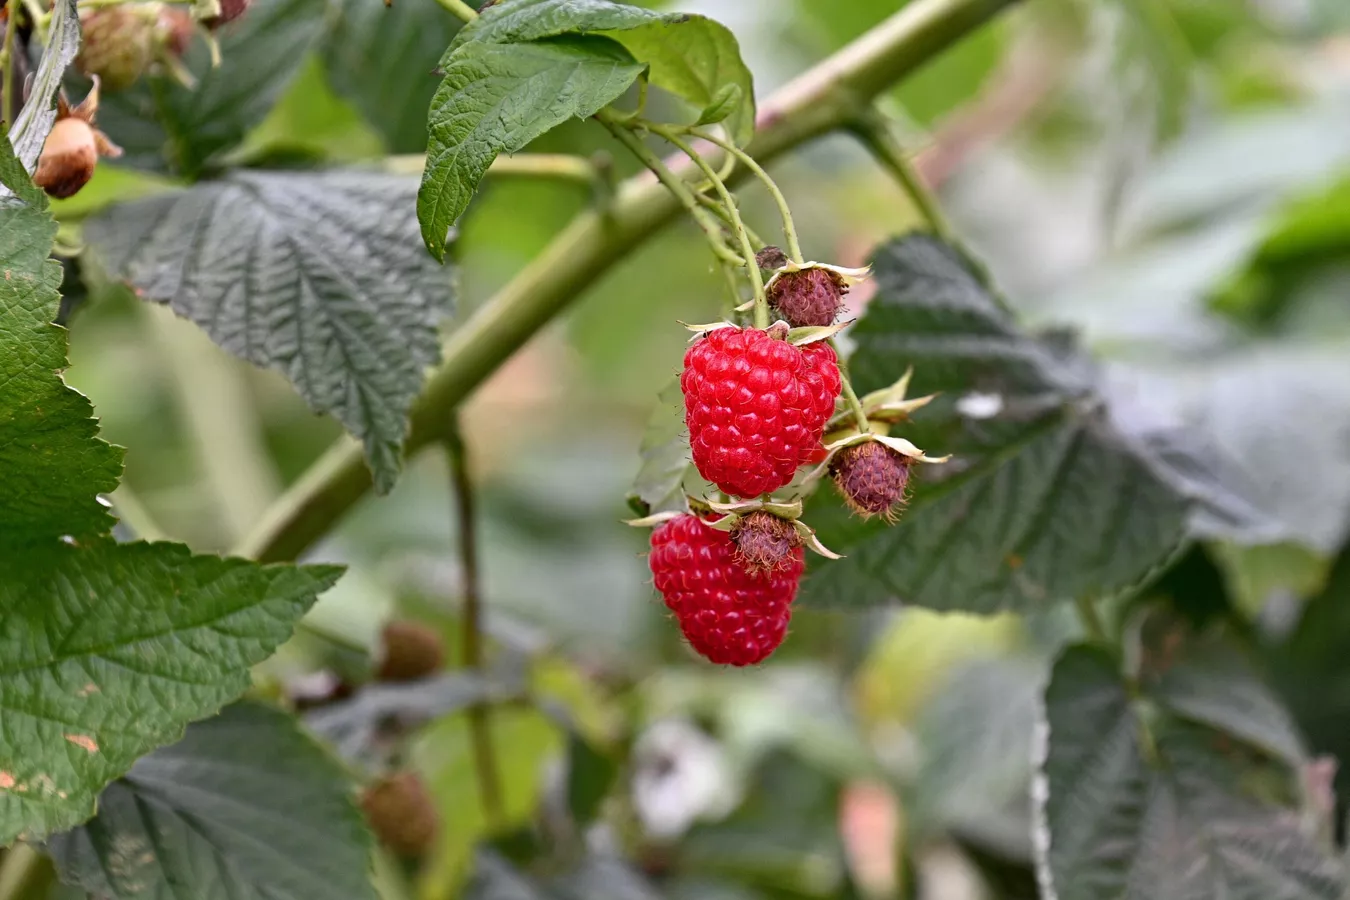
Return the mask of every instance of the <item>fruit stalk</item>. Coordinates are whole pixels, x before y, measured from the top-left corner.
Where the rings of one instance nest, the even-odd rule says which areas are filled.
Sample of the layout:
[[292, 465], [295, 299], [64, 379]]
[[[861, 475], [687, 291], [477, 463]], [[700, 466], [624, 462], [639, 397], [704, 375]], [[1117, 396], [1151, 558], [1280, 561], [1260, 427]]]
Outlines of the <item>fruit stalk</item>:
[[732, 142], [701, 131], [692, 131], [694, 136], [714, 144], [732, 156], [739, 162], [747, 167], [762, 183], [772, 197], [780, 212], [788, 256], [791, 261], [799, 264], [805, 261], [803, 256], [791, 211], [786, 199], [776, 183], [763, 167], [751, 156]]
[[[539, 255], [447, 338], [442, 362], [415, 408], [407, 448], [410, 455], [444, 438], [448, 413], [477, 388], [503, 362], [614, 265], [680, 214], [681, 204], [667, 189], [645, 177], [635, 177], [622, 184], [610, 209], [582, 211]], [[762, 105], [758, 132], [746, 151], [763, 164], [817, 137], [846, 128], [875, 97], [1017, 2], [1013, 0], [917, 0], [777, 92]], [[358, 445], [345, 439], [338, 442], [304, 473], [237, 550], [260, 561], [294, 560], [327, 532], [335, 520], [368, 492], [373, 482]], [[732, 184], [749, 173], [741, 168], [731, 175]]]
[[948, 240], [952, 239], [952, 231], [940, 207], [914, 168], [894, 132], [892, 125], [879, 110], [871, 109], [850, 123], [848, 128], [868, 150], [880, 165], [891, 175], [907, 194], [914, 206], [934, 233]]
[[478, 12], [461, 0], [436, 0], [440, 5], [449, 12], [456, 17], [467, 24], [478, 18]]
[[[463, 613], [461, 650], [463, 667], [479, 674], [483, 672], [482, 611], [475, 491], [466, 446], [461, 433], [459, 413], [454, 411], [444, 441], [449, 465], [458, 527]], [[467, 710], [477, 782], [485, 819], [491, 829], [503, 822], [502, 791], [491, 734], [490, 707], [479, 701]]]

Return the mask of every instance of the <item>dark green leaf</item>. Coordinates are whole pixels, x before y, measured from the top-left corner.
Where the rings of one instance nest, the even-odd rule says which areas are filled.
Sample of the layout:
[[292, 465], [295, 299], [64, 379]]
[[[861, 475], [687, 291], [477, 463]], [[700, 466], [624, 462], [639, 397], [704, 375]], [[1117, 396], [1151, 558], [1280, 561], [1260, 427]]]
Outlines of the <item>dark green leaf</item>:
[[641, 465], [630, 493], [630, 502], [635, 502], [637, 512], [642, 516], [652, 513], [685, 509], [684, 494], [687, 488], [700, 495], [699, 485], [706, 485], [693, 467], [684, 419], [683, 398], [678, 379], [672, 379], [659, 393], [656, 406], [651, 415], [640, 446]]
[[15, 118], [10, 137], [17, 157], [29, 171], [34, 170], [47, 136], [56, 120], [56, 98], [66, 68], [78, 53], [80, 37], [78, 14], [75, 0], [59, 0], [53, 4], [46, 49], [28, 90], [28, 98]]
[[399, 472], [410, 406], [422, 387], [425, 370], [440, 358], [436, 326], [451, 304], [451, 273], [437, 266], [419, 246], [413, 212], [414, 179], [370, 172], [275, 173], [242, 171], [193, 188], [111, 208], [86, 224], [85, 236], [112, 274], [129, 280], [148, 299], [169, 303], [176, 312], [198, 323], [226, 350], [255, 364], [281, 369], [315, 410], [335, 415], [363, 443], [379, 491], [387, 491]]
[[72, 826], [91, 815], [97, 793], [143, 754], [179, 737], [188, 722], [210, 715], [248, 688], [250, 668], [289, 636], [296, 621], [341, 571], [336, 568], [263, 567], [244, 561], [192, 556], [186, 547], [168, 544], [116, 544], [106, 535], [113, 522], [96, 495], [116, 488], [121, 453], [99, 440], [88, 400], [63, 385], [57, 373], [66, 367], [64, 331], [50, 323], [58, 313], [61, 267], [47, 258], [57, 229], [7, 141], [0, 142], [0, 177], [17, 196], [34, 198], [35, 206], [0, 200], [0, 461], [6, 474], [0, 486], [0, 713], [5, 739], [0, 744], [0, 846]]
[[601, 34], [622, 43], [639, 63], [649, 65], [651, 83], [684, 99], [700, 110], [709, 108], [731, 85], [739, 89], [736, 105], [728, 114], [728, 130], [735, 141], [746, 144], [753, 134], [755, 109], [752, 77], [741, 58], [737, 40], [725, 26], [703, 16], [677, 12], [665, 13], [603, 0], [506, 0], [485, 9], [477, 21], [463, 30], [442, 64], [448, 63], [457, 48], [472, 41], [496, 43], [521, 43], [572, 34]]
[[444, 257], [447, 232], [467, 207], [479, 181], [499, 153], [519, 151], [531, 141], [573, 117], [589, 117], [622, 95], [643, 70], [619, 45], [603, 38], [573, 38], [531, 44], [491, 44], [474, 40], [458, 48], [445, 62], [445, 78], [434, 97], [429, 118], [430, 142], [417, 208], [426, 246], [438, 260]]
[[582, 737], [574, 733], [569, 736], [568, 748], [567, 803], [574, 821], [584, 825], [595, 819], [603, 802], [608, 795], [618, 775], [618, 764], [613, 758], [598, 751]]
[[184, 61], [198, 82], [195, 88], [184, 87], [166, 75], [151, 75], [129, 90], [107, 96], [100, 108], [99, 125], [127, 151], [126, 162], [144, 168], [161, 168], [166, 158], [179, 171], [196, 178], [218, 155], [240, 143], [251, 128], [261, 122], [301, 68], [307, 52], [323, 28], [324, 4], [319, 0], [256, 0], [245, 15], [219, 32], [222, 65], [212, 68], [206, 42], [196, 39]]
[[251, 704], [228, 707], [220, 716], [191, 726], [181, 742], [145, 757], [101, 795], [98, 816], [75, 831], [57, 836], [48, 844], [62, 880], [110, 900], [187, 896], [200, 900], [325, 900], [376, 897], [368, 876], [372, 842], [352, 799], [353, 787], [339, 765], [279, 711]]
[[565, 872], [549, 877], [534, 877], [518, 870], [499, 854], [485, 850], [478, 853], [473, 877], [464, 894], [465, 900], [660, 900], [660, 894], [640, 876], [619, 860], [590, 855]]
[[886, 244], [874, 256], [878, 292], [851, 334], [857, 346], [850, 365], [860, 391], [886, 386], [913, 364], [912, 394], [941, 393], [939, 400], [917, 414], [915, 423], [897, 431], [933, 454], [956, 454], [945, 466], [921, 466], [913, 477], [919, 483], [903, 519], [893, 527], [819, 509], [811, 515], [825, 545], [849, 558], [817, 569], [804, 585], [804, 595], [821, 604], [862, 606], [901, 601], [937, 608], [989, 612], [1001, 608], [1034, 609], [1077, 597], [1113, 595], [1133, 589], [1165, 563], [1185, 539], [1190, 501], [1159, 470], [1149, 454], [1115, 427], [1094, 388], [1089, 365], [1058, 341], [1033, 339], [1021, 330], [1010, 312], [960, 254], [930, 236], [916, 235]]
[[329, 80], [338, 94], [350, 100], [384, 137], [391, 153], [419, 153], [427, 148], [427, 112], [438, 83], [435, 72], [441, 55], [459, 28], [458, 22], [436, 3], [397, 3], [391, 6], [365, 0], [341, 0], [334, 13], [333, 23], [323, 41], [322, 54]]
[[1269, 795], [1281, 793], [1271, 785], [1289, 780], [1290, 772], [1276, 772], [1259, 756], [1217, 732], [1173, 718], [1165, 707], [1150, 715], [1130, 694], [1109, 653], [1080, 645], [1067, 650], [1056, 665], [1046, 695], [1047, 750], [1038, 797], [1044, 828], [1038, 847], [1046, 896], [1062, 900], [1199, 900], [1222, 896], [1236, 900], [1340, 900], [1345, 880], [1339, 863], [1300, 830], [1298, 812]]

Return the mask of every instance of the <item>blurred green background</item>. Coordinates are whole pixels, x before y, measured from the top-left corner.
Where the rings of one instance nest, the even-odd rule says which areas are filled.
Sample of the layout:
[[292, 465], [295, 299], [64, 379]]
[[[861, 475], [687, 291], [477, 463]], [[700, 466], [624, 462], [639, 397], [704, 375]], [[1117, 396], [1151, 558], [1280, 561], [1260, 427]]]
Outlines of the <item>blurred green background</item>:
[[[1032, 706], [1052, 652], [1076, 627], [1057, 618], [984, 620], [899, 609], [856, 617], [799, 609], [786, 646], [758, 671], [717, 671], [686, 652], [647, 580], [644, 533], [621, 524], [641, 434], [660, 388], [678, 368], [688, 334], [676, 321], [711, 321], [725, 289], [698, 231], [681, 223], [619, 266], [480, 389], [466, 410], [466, 433], [483, 493], [484, 579], [496, 652], [524, 660], [536, 692], [558, 700], [569, 725], [526, 707], [502, 711], [495, 726], [512, 819], [525, 823], [549, 796], [571, 730], [623, 755], [629, 786], [616, 817], [637, 820], [642, 866], [665, 875], [668, 895], [687, 898], [926, 897], [944, 900], [1033, 896], [1027, 794]], [[1244, 612], [1295, 698], [1333, 649], [1280, 667], [1304, 602], [1350, 601], [1347, 577], [1330, 578], [1350, 512], [1350, 5], [1341, 0], [1031, 0], [911, 79], [886, 100], [956, 226], [1031, 324], [1075, 327], [1103, 361], [1122, 408], [1147, 423], [1191, 429], [1222, 447], [1284, 531], [1260, 549], [1202, 548], [1214, 594]], [[111, 288], [72, 291], [70, 382], [94, 399], [107, 438], [128, 448], [126, 485], [171, 535], [201, 550], [224, 550], [341, 431], [311, 414], [278, 374], [254, 370], [218, 351], [196, 328]], [[433, 62], [455, 27], [430, 0], [353, 0], [324, 7], [331, 26], [239, 157], [346, 163], [420, 151]], [[458, 564], [445, 459], [431, 452], [415, 462], [390, 497], [366, 500], [311, 556], [350, 564], [351, 572], [316, 613], [321, 627], [369, 645], [388, 616], [416, 617], [454, 638]], [[875, 242], [919, 224], [905, 196], [849, 138], [831, 137], [775, 166], [811, 258], [859, 266]], [[677, 7], [717, 17], [736, 32], [762, 97], [903, 6], [901, 0], [690, 0]], [[464, 221], [458, 247], [460, 320], [521, 269], [590, 198], [579, 186], [490, 179]], [[435, 791], [443, 818], [439, 851], [416, 872], [384, 871], [390, 896], [457, 897], [473, 845], [482, 835], [462, 717], [448, 716], [418, 734], [409, 757]], [[128, 167], [105, 166], [81, 196], [56, 207], [62, 222], [160, 183]], [[601, 129], [573, 122], [530, 149], [595, 154], [626, 174], [635, 168]], [[316, 666], [361, 667], [310, 636], [293, 643], [259, 678], [287, 680]], [[775, 234], [773, 208], [754, 187], [746, 189], [748, 214], [760, 234]], [[1305, 718], [1319, 750], [1338, 738], [1338, 710], [1320, 708], [1325, 737]], [[105, 127], [134, 153], [111, 100]]]

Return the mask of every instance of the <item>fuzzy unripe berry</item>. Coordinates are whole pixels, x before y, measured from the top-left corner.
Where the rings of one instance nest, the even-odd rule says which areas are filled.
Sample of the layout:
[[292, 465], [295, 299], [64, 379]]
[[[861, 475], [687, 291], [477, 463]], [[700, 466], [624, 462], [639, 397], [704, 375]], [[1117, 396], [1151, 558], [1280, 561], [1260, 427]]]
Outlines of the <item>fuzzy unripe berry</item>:
[[403, 771], [385, 777], [367, 787], [361, 796], [361, 806], [370, 827], [382, 844], [403, 858], [419, 858], [431, 850], [439, 829], [439, 818], [434, 801], [421, 778], [415, 772]]
[[441, 637], [432, 629], [419, 623], [404, 621], [395, 621], [388, 624], [383, 630], [379, 664], [376, 673], [376, 678], [381, 681], [414, 681], [430, 676], [444, 667], [445, 657], [445, 648]]
[[123, 4], [81, 12], [82, 43], [74, 64], [88, 77], [98, 77], [104, 89], [114, 91], [123, 90], [141, 78], [154, 60], [157, 37], [160, 33], [161, 3]]
[[836, 485], [850, 508], [865, 518], [875, 515], [880, 515], [892, 522], [898, 515], [905, 502], [911, 463], [908, 458], [876, 441], [870, 440], [844, 448], [839, 452], [831, 466], [831, 473]]
[[792, 272], [783, 272], [770, 284], [767, 298], [782, 318], [794, 327], [815, 326], [828, 326], [835, 322], [844, 306], [843, 298], [848, 290], [847, 282], [840, 274], [827, 268], [811, 267]]
[[736, 548], [736, 558], [751, 572], [771, 571], [790, 566], [796, 559], [795, 553], [802, 545], [802, 539], [792, 522], [767, 511], [757, 510], [741, 518], [731, 532], [731, 539]]

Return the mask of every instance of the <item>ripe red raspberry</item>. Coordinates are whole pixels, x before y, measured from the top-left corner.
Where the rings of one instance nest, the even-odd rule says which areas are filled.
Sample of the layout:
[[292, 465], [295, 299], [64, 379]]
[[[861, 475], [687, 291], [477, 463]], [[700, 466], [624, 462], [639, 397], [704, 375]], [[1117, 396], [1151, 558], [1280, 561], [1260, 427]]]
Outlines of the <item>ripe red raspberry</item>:
[[804, 566], [803, 550], [795, 549], [787, 563], [771, 571], [749, 572], [736, 560], [737, 552], [729, 534], [713, 529], [692, 515], [682, 515], [661, 525], [652, 533], [649, 563], [657, 586], [693, 648], [713, 663], [738, 666], [754, 665], [768, 657], [783, 641]]
[[908, 458], [876, 441], [871, 440], [843, 448], [830, 466], [834, 481], [850, 507], [865, 518], [880, 514], [889, 521], [893, 521], [904, 504], [911, 463]]
[[813, 326], [827, 326], [833, 324], [844, 306], [843, 297], [848, 292], [848, 285], [843, 276], [827, 268], [813, 267], [780, 274], [769, 287], [768, 299], [784, 320], [794, 327]]
[[837, 357], [829, 344], [819, 342], [797, 347], [762, 330], [727, 327], [713, 330], [693, 344], [687, 352], [681, 380], [694, 463], [703, 477], [728, 494], [748, 499], [769, 494], [789, 483], [798, 467], [809, 460], [818, 447], [841, 388]]

